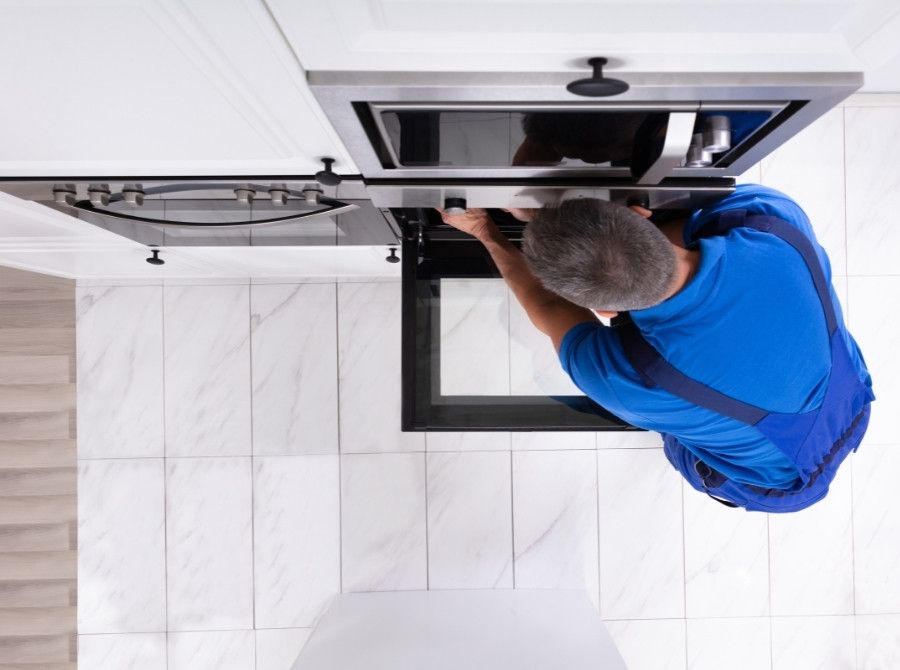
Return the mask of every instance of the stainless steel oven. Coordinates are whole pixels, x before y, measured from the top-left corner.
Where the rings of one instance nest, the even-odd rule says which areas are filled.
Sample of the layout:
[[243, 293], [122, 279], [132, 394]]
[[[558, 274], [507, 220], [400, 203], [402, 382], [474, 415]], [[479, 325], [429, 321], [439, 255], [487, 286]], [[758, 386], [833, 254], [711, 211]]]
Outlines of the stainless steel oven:
[[[620, 430], [630, 428], [565, 382], [549, 343], [533, 344], [528, 356], [517, 355], [515, 305], [505, 293], [501, 278], [480, 244], [442, 224], [433, 207], [487, 207], [512, 241], [520, 239], [523, 227], [500, 208], [552, 206], [566, 190], [581, 189], [582, 195], [647, 206], [663, 217], [694, 209], [733, 191], [736, 178], [863, 84], [860, 73], [641, 73], [624, 75], [627, 90], [611, 97], [587, 98], [569, 91], [574, 73], [497, 73], [311, 72], [310, 87], [361, 171], [370, 198], [403, 232], [403, 427], [408, 430]], [[509, 331], [508, 348], [504, 352], [503, 329]]]
[[310, 86], [367, 181], [390, 180], [459, 180], [563, 178], [620, 179], [635, 185], [653, 186], [667, 179], [724, 178], [736, 177], [863, 84], [859, 73], [635, 73], [627, 75], [628, 90], [611, 98], [585, 98], [572, 93], [565, 87], [574, 77], [572, 73], [375, 73], [311, 72]]

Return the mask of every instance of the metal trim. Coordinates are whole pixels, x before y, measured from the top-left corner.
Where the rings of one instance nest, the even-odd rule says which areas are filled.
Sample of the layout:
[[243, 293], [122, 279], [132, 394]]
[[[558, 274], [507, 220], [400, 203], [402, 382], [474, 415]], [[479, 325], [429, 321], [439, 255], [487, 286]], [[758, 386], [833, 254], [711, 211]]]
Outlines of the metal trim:
[[663, 148], [658, 158], [647, 169], [644, 173], [638, 176], [636, 180], [638, 185], [652, 185], [657, 184], [670, 175], [673, 169], [682, 165], [690, 144], [697, 116], [697, 112], [678, 112], [670, 114]]
[[[384, 168], [354, 108], [354, 103], [379, 104], [524, 105], [561, 104], [567, 109], [593, 105], [564, 90], [573, 73], [353, 72], [315, 71], [307, 74], [311, 90], [355, 162], [367, 180], [386, 178], [402, 179], [515, 178], [528, 179], [552, 177], [564, 169], [493, 169], [445, 168], [406, 169]], [[864, 81], [861, 72], [714, 73], [622, 73], [630, 85], [629, 90], [608, 103], [612, 108], [650, 104], [680, 105], [687, 104], [721, 108], [726, 105], [750, 104], [748, 109], [797, 101], [806, 103], [780, 126], [759, 139], [730, 165], [720, 168], [676, 168], [672, 176], [705, 178], [710, 177], [736, 177], [859, 88]], [[601, 173], [596, 169], [565, 169], [566, 174], [597, 177]]]
[[[241, 228], [257, 228], [315, 217], [323, 215], [336, 215], [357, 209], [357, 205], [342, 203], [334, 200], [328, 208], [306, 213], [256, 221], [245, 221], [230, 223], [213, 223], [178, 221], [170, 221], [137, 216], [126, 213], [97, 208], [88, 200], [83, 200], [75, 202], [72, 207], [98, 215], [142, 223], [152, 224], [159, 227], [178, 228], [200, 228], [211, 230]], [[320, 198], [320, 202], [331, 199]]]

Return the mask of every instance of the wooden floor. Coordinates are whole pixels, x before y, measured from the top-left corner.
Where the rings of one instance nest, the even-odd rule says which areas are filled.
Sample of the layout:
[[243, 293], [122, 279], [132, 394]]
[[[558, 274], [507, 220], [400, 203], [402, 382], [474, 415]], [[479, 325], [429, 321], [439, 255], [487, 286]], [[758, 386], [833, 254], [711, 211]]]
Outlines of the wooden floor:
[[75, 307], [74, 282], [0, 267], [0, 670], [73, 670], [76, 666], [76, 534], [75, 367]]

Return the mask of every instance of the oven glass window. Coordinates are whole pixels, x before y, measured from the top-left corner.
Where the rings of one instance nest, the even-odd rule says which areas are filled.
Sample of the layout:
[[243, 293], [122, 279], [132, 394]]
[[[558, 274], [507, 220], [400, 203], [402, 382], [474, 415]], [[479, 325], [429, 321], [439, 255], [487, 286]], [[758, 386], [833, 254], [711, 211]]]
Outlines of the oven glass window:
[[[405, 110], [380, 112], [382, 133], [393, 163], [398, 167], [473, 168], [499, 168], [510, 167], [533, 168], [604, 168], [614, 174], [628, 174], [632, 167], [646, 167], [659, 154], [666, 136], [669, 114], [663, 111], [464, 111]], [[731, 134], [730, 147], [714, 153], [712, 165], [727, 155], [766, 124], [777, 110], [705, 110], [698, 114], [694, 133], [702, 133], [713, 116], [726, 117]]]
[[440, 339], [433, 344], [440, 348], [440, 396], [578, 396], [583, 395], [563, 371], [550, 339], [536, 329], [503, 280], [498, 278], [444, 278], [439, 280], [440, 331], [433, 334]]
[[434, 230], [420, 246], [413, 235], [405, 237], [402, 244], [403, 274], [403, 420], [403, 430], [625, 430], [632, 428], [585, 396], [563, 372], [551, 341], [533, 327], [497, 272], [483, 246], [470, 238]]
[[405, 167], [537, 167], [545, 166], [629, 168], [636, 144], [654, 137], [664, 137], [668, 114], [663, 112], [557, 111], [524, 112], [462, 111], [388, 111], [381, 114], [386, 135], [397, 163]]

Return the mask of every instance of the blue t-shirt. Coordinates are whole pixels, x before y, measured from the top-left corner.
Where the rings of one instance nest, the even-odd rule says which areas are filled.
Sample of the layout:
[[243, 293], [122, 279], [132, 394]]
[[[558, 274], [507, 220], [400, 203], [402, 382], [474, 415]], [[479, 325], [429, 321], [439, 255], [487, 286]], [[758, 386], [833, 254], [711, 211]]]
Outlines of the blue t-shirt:
[[[773, 235], [745, 228], [732, 229], [727, 235], [692, 241], [692, 232], [728, 209], [747, 209], [748, 213], [773, 215], [797, 227], [815, 242], [810, 222], [801, 207], [782, 193], [759, 185], [739, 185], [733, 194], [693, 214], [685, 226], [685, 244], [700, 251], [700, 264], [694, 277], [678, 293], [652, 308], [630, 312], [644, 337], [675, 367], [688, 376], [730, 396], [774, 412], [797, 413], [816, 409], [824, 398], [830, 371], [830, 346], [823, 312], [808, 269], [797, 251]], [[699, 458], [734, 481], [766, 487], [789, 488], [799, 474], [789, 458], [754, 427], [687, 402], [662, 389], [645, 387], [624, 355], [616, 333], [599, 322], [578, 324], [565, 335], [560, 350], [561, 363], [576, 385], [591, 398], [627, 422], [648, 429], [671, 434]], [[857, 347], [844, 326], [839, 304], [831, 289], [839, 323], [861, 378], [871, 384]], [[814, 243], [827, 278], [831, 281], [831, 270], [825, 251]]]

